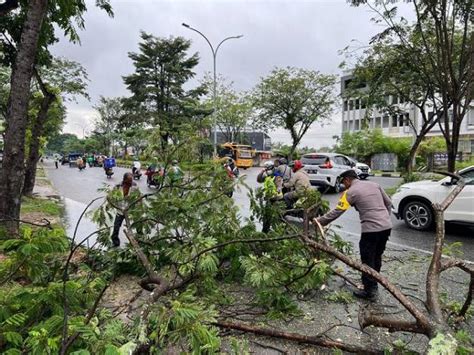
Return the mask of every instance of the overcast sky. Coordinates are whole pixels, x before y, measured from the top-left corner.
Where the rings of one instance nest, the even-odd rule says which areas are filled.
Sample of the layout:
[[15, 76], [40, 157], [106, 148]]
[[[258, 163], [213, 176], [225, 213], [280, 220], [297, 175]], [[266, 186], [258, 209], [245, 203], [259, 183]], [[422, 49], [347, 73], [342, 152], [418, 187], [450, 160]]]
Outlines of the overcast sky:
[[[243, 38], [226, 42], [219, 51], [217, 59], [217, 72], [233, 81], [237, 90], [249, 90], [274, 67], [293, 66], [317, 70], [323, 73], [341, 75], [338, 66], [343, 59], [337, 52], [350, 44], [360, 46], [367, 43], [373, 35], [381, 30], [369, 20], [375, 15], [364, 6], [356, 8], [348, 5], [345, 0], [280, 0], [193, 0], [111, 0], [116, 15], [112, 19], [92, 5], [96, 0], [88, 0], [89, 10], [85, 16], [86, 29], [80, 33], [81, 45], [70, 43], [63, 39], [53, 48], [53, 53], [80, 62], [86, 69], [90, 78], [89, 91], [92, 100], [68, 104], [68, 117], [64, 131], [74, 133], [81, 137], [84, 131], [92, 130], [95, 113], [93, 107], [100, 95], [108, 97], [130, 95], [123, 83], [122, 76], [132, 73], [134, 68], [127, 54], [138, 49], [139, 36], [141, 29], [159, 37], [181, 36], [192, 40], [191, 52], [199, 52], [200, 62], [196, 69], [196, 82], [212, 69], [212, 57], [210, 49], [204, 38], [180, 25], [184, 22], [203, 32], [213, 44], [228, 36], [243, 34]], [[331, 125], [322, 128], [315, 124], [302, 141], [302, 146], [318, 147], [333, 144], [332, 136], [341, 132], [341, 115], [336, 108]], [[289, 136], [280, 130], [271, 134], [273, 141], [290, 142]], [[358, 43], [350, 42], [357, 39]]]

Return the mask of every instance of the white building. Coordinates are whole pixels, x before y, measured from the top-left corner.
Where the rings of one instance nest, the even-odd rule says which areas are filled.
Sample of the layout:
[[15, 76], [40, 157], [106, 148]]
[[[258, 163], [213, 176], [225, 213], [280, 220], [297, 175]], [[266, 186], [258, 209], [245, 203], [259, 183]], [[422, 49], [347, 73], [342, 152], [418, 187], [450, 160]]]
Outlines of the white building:
[[[419, 110], [412, 104], [401, 102], [400, 98], [395, 96], [387, 95], [386, 98], [392, 104], [398, 105], [403, 114], [391, 115], [375, 110], [371, 114], [366, 120], [366, 105], [364, 101], [359, 98], [351, 98], [345, 97], [344, 93], [352, 79], [352, 75], [348, 74], [341, 77], [342, 117], [342, 133], [359, 131], [366, 126], [371, 129], [381, 129], [384, 135], [392, 137], [413, 137], [414, 133], [412, 128], [408, 123], [409, 118], [417, 127], [421, 127], [422, 118]], [[474, 103], [472, 103], [462, 123], [460, 132], [459, 151], [465, 153], [474, 154]], [[440, 127], [437, 123], [426, 136], [443, 136]], [[360, 90], [365, 90], [362, 86]], [[430, 112], [427, 107], [428, 115]]]

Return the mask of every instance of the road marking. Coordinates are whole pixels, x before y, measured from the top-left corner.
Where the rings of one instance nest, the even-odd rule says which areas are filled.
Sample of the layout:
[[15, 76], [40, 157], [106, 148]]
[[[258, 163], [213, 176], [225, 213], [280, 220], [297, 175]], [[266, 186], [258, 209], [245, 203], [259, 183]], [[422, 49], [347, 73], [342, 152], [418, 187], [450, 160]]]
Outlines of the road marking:
[[[433, 255], [433, 252], [432, 252], [422, 249], [406, 245], [394, 242], [391, 242], [390, 240], [386, 243], [397, 247], [398, 247], [411, 250], [430, 255]], [[339, 230], [340, 231], [332, 230], [338, 233], [341, 233], [353, 236], [360, 237], [360, 234]], [[467, 264], [474, 265], [474, 262], [464, 259], [459, 259], [461, 260], [467, 263]], [[442, 255], [444, 256], [442, 257], [449, 258], [449, 256]]]

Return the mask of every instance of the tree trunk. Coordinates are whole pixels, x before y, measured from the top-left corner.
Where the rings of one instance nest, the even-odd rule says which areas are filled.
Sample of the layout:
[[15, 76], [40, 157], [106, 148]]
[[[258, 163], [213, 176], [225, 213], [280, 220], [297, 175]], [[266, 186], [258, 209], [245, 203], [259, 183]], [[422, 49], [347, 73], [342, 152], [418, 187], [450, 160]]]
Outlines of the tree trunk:
[[458, 108], [456, 104], [453, 104], [453, 124], [451, 132], [452, 134], [451, 141], [449, 145], [447, 145], [448, 152], [448, 172], [454, 173], [456, 170], [456, 158], [458, 151], [459, 140], [460, 128], [460, 124], [457, 122], [461, 122], [462, 118], [457, 116], [457, 110]]
[[18, 228], [18, 221], [20, 213], [21, 199], [21, 193], [24, 175], [25, 135], [27, 124], [27, 115], [30, 96], [30, 86], [42, 22], [47, 10], [48, 0], [30, 0], [28, 9], [11, 77], [11, 89], [8, 104], [6, 121], [7, 125], [5, 133], [3, 167], [0, 173], [0, 220], [6, 220], [1, 223], [11, 232], [16, 232]]
[[43, 98], [40, 110], [35, 119], [31, 132], [31, 141], [30, 141], [28, 157], [26, 163], [23, 191], [22, 192], [24, 196], [32, 196], [35, 183], [37, 166], [40, 156], [40, 139], [43, 134], [44, 128], [46, 122], [49, 109], [55, 97], [54, 95], [48, 94]]
[[408, 159], [406, 163], [406, 172], [408, 175], [412, 173], [415, 159], [417, 151], [418, 148], [423, 139], [424, 135], [417, 135], [412, 147], [409, 153], [409, 155]]

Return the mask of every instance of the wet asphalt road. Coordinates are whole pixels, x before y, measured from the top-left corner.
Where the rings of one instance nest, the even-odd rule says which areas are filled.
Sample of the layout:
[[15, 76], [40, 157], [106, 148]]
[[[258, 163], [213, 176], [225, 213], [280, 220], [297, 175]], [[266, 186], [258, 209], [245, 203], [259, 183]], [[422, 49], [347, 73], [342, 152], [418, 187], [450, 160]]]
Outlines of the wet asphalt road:
[[[114, 185], [119, 184], [124, 173], [131, 170], [120, 168], [114, 168], [115, 173], [112, 179], [107, 179], [102, 168], [88, 168], [81, 172], [76, 168], [70, 168], [66, 165], [56, 169], [51, 161], [45, 161], [44, 166], [48, 176], [56, 190], [65, 198], [70, 234], [83, 209], [91, 200], [104, 194], [96, 190], [106, 185]], [[432, 250], [434, 239], [434, 232], [420, 232], [410, 229], [401, 221], [392, 216], [393, 228], [389, 243], [400, 248], [416, 249], [428, 252]], [[446, 237], [447, 243], [462, 242], [463, 259], [474, 261], [474, 228], [470, 228], [461, 226], [447, 225], [447, 233]], [[360, 225], [357, 211], [352, 208], [332, 224], [340, 226], [340, 235], [357, 245], [360, 233]], [[249, 217], [249, 205], [246, 188], [240, 186], [234, 194], [235, 203], [239, 206], [242, 218]], [[256, 176], [260, 170], [258, 167], [246, 170], [241, 170], [241, 175], [246, 175], [246, 183], [253, 188], [257, 186]], [[378, 183], [384, 188], [397, 185], [401, 180], [397, 178], [391, 178], [371, 177], [370, 180]], [[94, 224], [86, 219], [80, 226], [78, 235], [84, 236], [96, 230]], [[329, 200], [332, 209], [336, 205], [339, 195], [332, 193], [326, 193], [325, 198]], [[137, 183], [142, 192], [151, 191], [146, 185], [146, 180], [144, 176]]]

